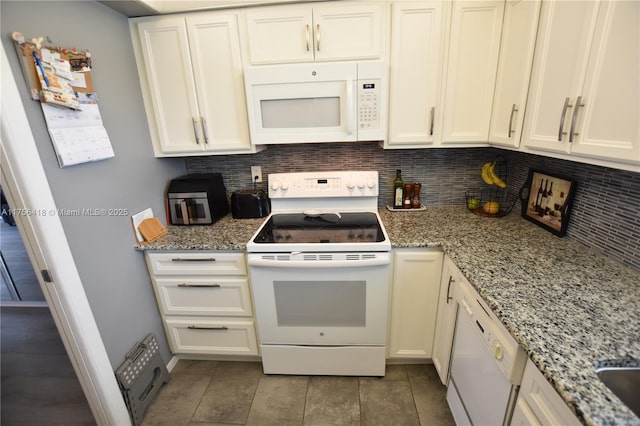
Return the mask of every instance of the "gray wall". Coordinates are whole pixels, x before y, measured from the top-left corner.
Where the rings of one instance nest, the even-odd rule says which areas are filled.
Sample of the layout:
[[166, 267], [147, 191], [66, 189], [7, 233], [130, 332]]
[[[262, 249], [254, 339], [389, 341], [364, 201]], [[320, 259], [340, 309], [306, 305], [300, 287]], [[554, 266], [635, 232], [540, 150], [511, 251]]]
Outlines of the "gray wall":
[[[383, 150], [375, 143], [334, 143], [330, 144], [274, 145], [262, 152], [251, 156], [196, 157], [185, 160], [188, 171], [217, 171], [223, 174], [228, 192], [251, 185], [250, 165], [262, 165], [263, 180], [269, 173], [317, 170], [370, 169], [379, 171], [381, 192], [379, 207], [383, 208], [391, 199], [395, 169], [401, 169], [405, 182], [422, 182], [421, 201], [427, 205], [465, 205], [465, 190], [486, 188], [480, 177], [480, 170], [483, 164], [499, 154], [506, 160], [509, 188], [517, 194], [527, 177], [530, 168], [571, 178], [577, 181], [577, 191], [567, 235], [640, 272], [640, 223], [637, 218], [640, 207], [640, 173], [636, 173], [494, 148], [462, 148], [403, 150]], [[511, 214], [520, 214], [518, 203]]]
[[[109, 208], [128, 209], [132, 214], [151, 206], [158, 217], [164, 219], [163, 193], [167, 180], [184, 172], [184, 162], [180, 159], [155, 159], [153, 155], [129, 31], [127, 18], [101, 4], [90, 1], [48, 1], [42, 2], [1, 0], [0, 4], [2, 39], [18, 84], [41, 158], [58, 209]], [[62, 223], [100, 332], [113, 366], [117, 367], [133, 344], [151, 331], [160, 339], [162, 356], [168, 362], [169, 353], [149, 278], [142, 254], [133, 250], [134, 241], [130, 216], [115, 217], [61, 217]], [[116, 158], [59, 169], [39, 103], [30, 99], [9, 34], [13, 31], [20, 31], [28, 39], [39, 36], [47, 36], [57, 45], [90, 49], [93, 60], [92, 76], [104, 125], [109, 135]]]

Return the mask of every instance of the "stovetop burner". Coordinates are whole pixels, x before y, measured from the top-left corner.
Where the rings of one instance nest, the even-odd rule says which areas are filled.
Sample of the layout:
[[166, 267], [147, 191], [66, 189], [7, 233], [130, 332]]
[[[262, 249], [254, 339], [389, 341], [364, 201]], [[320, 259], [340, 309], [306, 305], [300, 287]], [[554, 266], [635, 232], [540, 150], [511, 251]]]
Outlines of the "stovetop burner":
[[333, 215], [312, 217], [301, 213], [287, 213], [273, 214], [265, 224], [253, 241], [258, 244], [316, 243], [348, 243], [381, 242], [386, 239], [375, 213], [369, 212], [350, 212], [348, 213], [341, 213], [339, 218]]

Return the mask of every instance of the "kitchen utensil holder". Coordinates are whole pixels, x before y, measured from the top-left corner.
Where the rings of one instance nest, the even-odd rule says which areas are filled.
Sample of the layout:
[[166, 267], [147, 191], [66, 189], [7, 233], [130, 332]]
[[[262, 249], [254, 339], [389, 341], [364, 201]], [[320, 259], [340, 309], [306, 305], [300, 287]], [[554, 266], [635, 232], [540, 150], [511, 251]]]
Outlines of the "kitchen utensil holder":
[[125, 360], [118, 368], [115, 373], [133, 424], [137, 426], [141, 424], [146, 410], [160, 390], [162, 383], [169, 383], [170, 377], [165, 365], [159, 353], [159, 347], [155, 335], [150, 332], [142, 342], [138, 342], [125, 356]]
[[[467, 208], [473, 213], [479, 216], [488, 217], [501, 217], [505, 216], [511, 212], [514, 206], [518, 196], [508, 192], [504, 189], [498, 188], [491, 188], [479, 190], [469, 190], [465, 192], [465, 196]], [[499, 203], [499, 207], [491, 209], [489, 205], [485, 206], [489, 202], [495, 202]]]

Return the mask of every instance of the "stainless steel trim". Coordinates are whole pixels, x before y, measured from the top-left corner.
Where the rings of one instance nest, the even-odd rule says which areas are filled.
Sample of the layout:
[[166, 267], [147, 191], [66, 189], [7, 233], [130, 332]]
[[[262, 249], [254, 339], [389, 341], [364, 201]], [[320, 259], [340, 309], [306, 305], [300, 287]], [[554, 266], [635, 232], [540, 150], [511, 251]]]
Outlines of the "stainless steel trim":
[[318, 23], [316, 26], [316, 51], [320, 52], [320, 26]]
[[518, 111], [518, 109], [516, 109], [516, 105], [515, 102], [512, 106], [508, 127], [508, 138], [511, 138], [512, 133], [516, 132], [514, 131], [516, 130], [512, 130], [512, 128], [514, 113]]
[[575, 133], [575, 128], [577, 120], [578, 110], [579, 106], [580, 107], [586, 106], [585, 105], [581, 103], [582, 97], [578, 95], [576, 102], [574, 110], [572, 116], [571, 127], [570, 125], [569, 142], [572, 143], [575, 135], [576, 136], [580, 134], [576, 132]]
[[563, 130], [566, 114], [567, 108], [572, 107], [572, 105], [569, 105], [570, 98], [566, 97], [561, 114], [558, 137], [558, 141], [562, 142], [562, 136], [566, 134]]

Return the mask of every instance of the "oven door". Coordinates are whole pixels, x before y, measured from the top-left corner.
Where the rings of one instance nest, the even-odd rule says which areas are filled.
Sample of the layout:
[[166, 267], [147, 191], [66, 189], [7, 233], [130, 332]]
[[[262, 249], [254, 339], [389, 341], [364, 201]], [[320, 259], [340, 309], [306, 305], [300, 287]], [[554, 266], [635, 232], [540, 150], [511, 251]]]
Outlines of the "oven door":
[[387, 317], [390, 274], [390, 253], [318, 253], [248, 254], [248, 261], [256, 315], [261, 344], [325, 345], [329, 346], [352, 345], [384, 345], [386, 341]]

